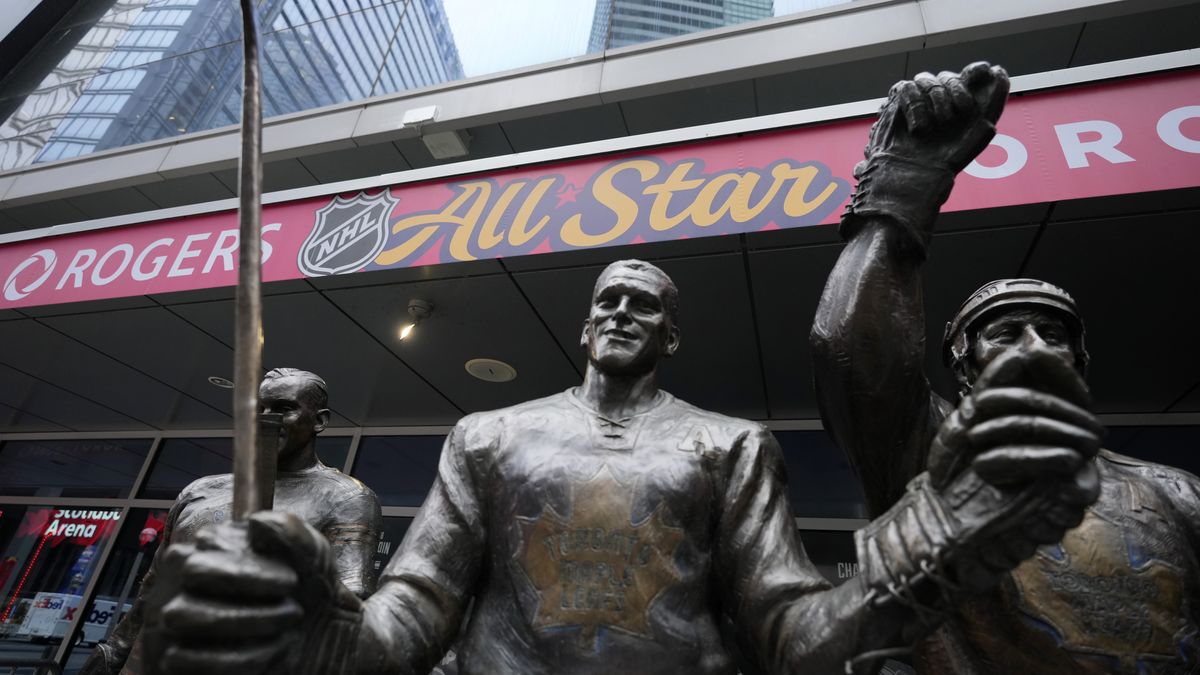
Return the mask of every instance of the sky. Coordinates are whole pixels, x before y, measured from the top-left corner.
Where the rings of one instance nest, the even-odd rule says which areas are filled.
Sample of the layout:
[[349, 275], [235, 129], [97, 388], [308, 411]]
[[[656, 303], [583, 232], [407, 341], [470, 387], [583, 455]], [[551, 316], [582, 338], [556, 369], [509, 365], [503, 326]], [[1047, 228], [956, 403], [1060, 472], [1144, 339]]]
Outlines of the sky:
[[[465, 73], [469, 77], [508, 70], [582, 55], [586, 53], [597, 0], [443, 0]], [[837, 4], [842, 4], [850, 0], [774, 0], [774, 12], [776, 16]]]
[[443, 0], [465, 73], [468, 77], [507, 70], [586, 54], [596, 0]]

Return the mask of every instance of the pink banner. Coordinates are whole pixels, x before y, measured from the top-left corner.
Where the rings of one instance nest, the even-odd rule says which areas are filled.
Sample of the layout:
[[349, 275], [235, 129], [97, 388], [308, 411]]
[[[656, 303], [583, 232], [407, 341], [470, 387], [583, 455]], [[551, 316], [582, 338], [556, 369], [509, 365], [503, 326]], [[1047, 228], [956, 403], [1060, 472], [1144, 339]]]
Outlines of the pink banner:
[[[835, 222], [851, 191], [853, 166], [860, 158], [871, 120], [858, 119], [567, 161], [305, 199], [264, 207], [264, 279], [270, 281], [383, 269], [799, 227]], [[964, 210], [1200, 186], [1200, 70], [1012, 97], [994, 142], [959, 179], [946, 210]], [[0, 309], [235, 285], [237, 213], [226, 211], [15, 243], [0, 248], [0, 278], [5, 279]]]

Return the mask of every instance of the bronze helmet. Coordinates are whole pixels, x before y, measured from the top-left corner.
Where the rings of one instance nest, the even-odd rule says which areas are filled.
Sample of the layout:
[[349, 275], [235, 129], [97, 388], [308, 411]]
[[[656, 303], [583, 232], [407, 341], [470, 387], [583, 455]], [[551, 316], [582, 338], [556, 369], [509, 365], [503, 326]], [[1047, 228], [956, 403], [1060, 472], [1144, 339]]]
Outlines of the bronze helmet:
[[1086, 374], [1089, 358], [1084, 341], [1085, 331], [1083, 322], [1073, 298], [1064, 290], [1052, 284], [1037, 279], [1020, 278], [996, 280], [985, 284], [969, 296], [946, 327], [943, 342], [943, 361], [961, 377], [966, 373], [961, 371], [964, 359], [968, 353], [970, 329], [985, 315], [999, 308], [1029, 307], [1034, 308], [1051, 308], [1067, 319], [1073, 333], [1073, 349], [1076, 359], [1075, 366], [1080, 373]]

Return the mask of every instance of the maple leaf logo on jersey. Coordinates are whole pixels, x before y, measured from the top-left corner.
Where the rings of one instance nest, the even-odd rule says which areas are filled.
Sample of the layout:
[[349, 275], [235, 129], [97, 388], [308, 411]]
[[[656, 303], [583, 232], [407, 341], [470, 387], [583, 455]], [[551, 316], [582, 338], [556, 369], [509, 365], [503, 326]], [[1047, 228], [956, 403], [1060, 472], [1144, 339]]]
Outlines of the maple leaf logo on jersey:
[[540, 596], [534, 619], [535, 630], [580, 628], [580, 643], [594, 648], [598, 628], [602, 627], [644, 638], [653, 638], [649, 624], [649, 608], [664, 590], [681, 579], [673, 557], [685, 534], [682, 529], [665, 524], [666, 508], [661, 502], [651, 515], [636, 523], [632, 522], [633, 486], [620, 484], [605, 464], [590, 480], [573, 482], [570, 518], [561, 515], [550, 505], [535, 519], [520, 518], [525, 544], [517, 559]]
[[1145, 663], [1172, 659], [1179, 649], [1176, 642], [1186, 624], [1182, 572], [1175, 566], [1158, 559], [1134, 560], [1122, 528], [1090, 509], [1081, 524], [1065, 534], [1060, 546], [1044, 548], [1012, 572], [1024, 611], [1055, 630], [1063, 647], [1068, 650], [1113, 657], [1121, 663], [1121, 672], [1141, 672]]

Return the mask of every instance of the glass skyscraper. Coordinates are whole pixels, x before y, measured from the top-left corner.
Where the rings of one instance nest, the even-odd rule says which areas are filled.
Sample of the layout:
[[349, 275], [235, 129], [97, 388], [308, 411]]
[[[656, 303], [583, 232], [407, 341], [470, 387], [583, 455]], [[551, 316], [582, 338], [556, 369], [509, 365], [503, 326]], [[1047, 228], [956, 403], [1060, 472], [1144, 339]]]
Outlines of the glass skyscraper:
[[589, 44], [589, 52], [621, 47], [770, 17], [774, 15], [773, 0], [612, 0], [608, 2], [601, 0], [596, 4], [595, 16]]
[[[0, 127], [0, 171], [237, 123], [239, 114], [241, 73], [240, 20], [236, 3], [223, 0], [118, 0]], [[464, 77], [460, 60], [441, 0], [394, 0], [374, 3], [360, 0], [260, 0], [259, 7], [265, 116], [274, 116], [442, 83]]]

